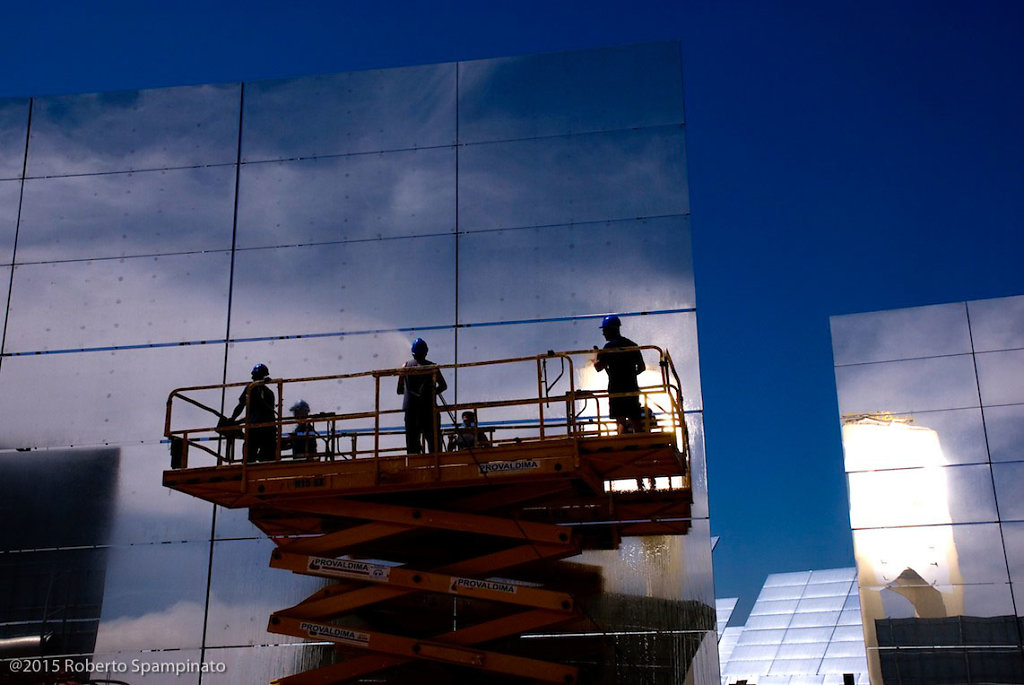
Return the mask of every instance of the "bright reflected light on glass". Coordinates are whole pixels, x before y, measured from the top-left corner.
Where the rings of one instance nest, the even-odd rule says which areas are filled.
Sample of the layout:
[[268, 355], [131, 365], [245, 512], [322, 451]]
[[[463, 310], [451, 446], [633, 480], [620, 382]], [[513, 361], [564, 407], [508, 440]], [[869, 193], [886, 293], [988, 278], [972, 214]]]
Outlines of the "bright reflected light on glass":
[[845, 422], [842, 429], [842, 438], [845, 455], [845, 463], [847, 472], [891, 468], [896, 464], [903, 468], [940, 466], [948, 463], [942, 451], [937, 433], [931, 429], [912, 424], [912, 419], [882, 415], [858, 416], [854, 420]]
[[951, 586], [962, 582], [949, 505], [949, 494], [944, 467], [947, 462], [935, 431], [911, 424], [911, 419], [882, 416], [862, 416], [849, 421], [843, 426], [842, 435], [847, 464], [882, 466], [887, 463], [914, 464], [912, 468], [848, 474], [851, 523], [856, 530], [855, 547], [861, 586], [884, 587], [908, 599], [918, 617], [938, 617], [963, 613], [962, 590]]

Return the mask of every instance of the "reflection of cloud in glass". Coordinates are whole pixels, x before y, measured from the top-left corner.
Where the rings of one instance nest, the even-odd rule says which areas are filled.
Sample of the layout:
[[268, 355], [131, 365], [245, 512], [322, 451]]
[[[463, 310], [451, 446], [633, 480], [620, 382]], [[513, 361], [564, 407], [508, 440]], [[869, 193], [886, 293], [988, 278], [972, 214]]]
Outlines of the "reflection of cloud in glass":
[[464, 323], [587, 314], [605, 311], [631, 311], [693, 307], [695, 303], [688, 217], [678, 216], [657, 219], [468, 233], [459, 236], [460, 318]]
[[979, 406], [974, 357], [968, 355], [835, 367], [839, 411], [841, 415], [880, 412], [906, 413]]
[[235, 177], [232, 167], [206, 168], [26, 180], [18, 243], [18, 262], [104, 257], [220, 249], [230, 249]]
[[14, 242], [17, 228], [19, 195], [21, 191], [21, 183], [17, 181], [0, 181], [0, 264], [10, 264], [13, 260]]
[[436, 236], [262, 250], [248, 250], [237, 253], [231, 326], [232, 337], [366, 330], [365, 321], [382, 322], [381, 328], [411, 327], [452, 324], [455, 312], [454, 265], [455, 236]]
[[33, 111], [31, 140], [29, 145], [28, 176], [41, 176], [233, 163], [237, 157], [239, 90], [238, 85], [206, 85], [166, 89], [37, 98]]
[[286, 245], [316, 242], [416, 235], [454, 232], [455, 222], [455, 155], [452, 148], [445, 148], [244, 165], [241, 170], [238, 233], [238, 247]]
[[20, 178], [22, 171], [24, 158], [29, 108], [29, 99], [0, 99], [0, 179]]
[[[212, 505], [201, 502], [180, 492], [163, 487], [161, 480], [162, 471], [170, 467], [168, 445], [154, 443], [143, 445], [131, 445], [123, 447], [117, 489], [114, 503], [115, 513], [112, 544], [117, 545], [159, 542], [165, 540], [202, 540], [209, 537]], [[153, 440], [158, 437], [155, 430]]]
[[1024, 405], [984, 407], [985, 425], [988, 441], [988, 448], [993, 462], [1024, 459]]
[[355, 72], [326, 76], [252, 83], [246, 85], [243, 142], [243, 161], [249, 161], [447, 145], [455, 143], [455, 88], [456, 72], [454, 64], [439, 64], [396, 69]]
[[4, 416], [4, 431], [0, 438], [0, 448], [47, 447], [71, 445], [120, 444], [156, 440], [161, 436], [167, 395], [170, 389], [186, 384], [221, 383], [223, 366], [223, 345], [205, 345], [167, 348], [10, 357], [4, 360], [0, 381], [0, 415]]
[[685, 214], [688, 210], [683, 133], [680, 127], [659, 128], [511, 142], [468, 145], [460, 151], [459, 182], [460, 229], [469, 230], [552, 225]]
[[459, 89], [459, 135], [462, 142], [532, 137], [682, 123], [682, 81], [680, 48], [677, 42], [662, 42], [643, 45], [553, 54], [475, 61], [460, 64]]
[[1024, 348], [1024, 296], [1009, 297], [968, 302], [973, 346], [976, 352], [1006, 349]]
[[1008, 350], [1004, 351], [980, 353], [975, 356], [982, 402], [983, 406], [1024, 403], [1024, 384], [1020, 383], [1024, 375], [1024, 350]]
[[218, 339], [224, 338], [230, 256], [226, 251], [212, 253], [73, 262], [56, 262], [16, 266], [14, 274], [5, 351], [15, 352]]
[[968, 329], [966, 311], [961, 303], [831, 317], [834, 361], [836, 365], [852, 364], [967, 353], [971, 351], [971, 341]]

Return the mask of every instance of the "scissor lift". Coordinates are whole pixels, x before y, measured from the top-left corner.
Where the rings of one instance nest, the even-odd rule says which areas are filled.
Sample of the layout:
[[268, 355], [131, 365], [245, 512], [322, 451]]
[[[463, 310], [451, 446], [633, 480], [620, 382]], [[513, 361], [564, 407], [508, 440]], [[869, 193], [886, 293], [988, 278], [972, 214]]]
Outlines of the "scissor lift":
[[[276, 543], [270, 566], [333, 581], [303, 601], [271, 615], [267, 631], [335, 645], [335, 663], [274, 681], [289, 685], [353, 682], [479, 682], [483, 671], [493, 682], [581, 682], [609, 656], [598, 640], [562, 641], [554, 651], [548, 641], [522, 638], [542, 634], [600, 636], [605, 629], [586, 609], [587, 598], [601, 595], [599, 574], [565, 560], [587, 550], [616, 548], [623, 536], [684, 535], [689, 529], [691, 495], [681, 387], [667, 351], [644, 346], [647, 356], [658, 355], [657, 381], [642, 385], [640, 393], [646, 419], [636, 432], [622, 433], [615, 422], [601, 416], [609, 393], [576, 389], [576, 369], [593, 351], [575, 351], [471, 364], [427, 367], [429, 373], [501, 378], [508, 392], [530, 387], [530, 397], [492, 397], [438, 407], [439, 421], [469, 409], [496, 420], [480, 424], [490, 435], [485, 447], [445, 451], [442, 434], [434, 452], [407, 455], [398, 410], [382, 408], [384, 396], [406, 369], [387, 369], [358, 374], [266, 381], [275, 389], [280, 417], [285, 395], [344, 384], [373, 388], [373, 408], [313, 415], [318, 450], [292, 458], [288, 437], [298, 420], [286, 419], [246, 429], [274, 426], [277, 438], [274, 461], [250, 463], [245, 442], [236, 460], [223, 426], [177, 427], [178, 414], [221, 416], [207, 400], [247, 388], [245, 383], [176, 389], [169, 395], [164, 435], [171, 440], [174, 467], [163, 474], [164, 485], [228, 508], [248, 507], [251, 521]], [[557, 363], [560, 374], [550, 381], [549, 368]]]

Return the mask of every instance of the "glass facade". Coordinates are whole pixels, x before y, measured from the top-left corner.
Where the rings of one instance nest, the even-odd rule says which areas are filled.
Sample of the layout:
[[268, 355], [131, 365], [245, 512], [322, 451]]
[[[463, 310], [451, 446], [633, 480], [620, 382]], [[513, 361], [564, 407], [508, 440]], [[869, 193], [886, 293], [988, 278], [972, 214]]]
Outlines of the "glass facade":
[[[58, 613], [79, 632], [43, 642], [39, 652], [147, 661], [213, 660], [226, 664], [225, 674], [149, 675], [144, 682], [263, 682], [317, 665], [330, 650], [266, 633], [267, 615], [312, 592], [309, 579], [267, 567], [271, 546], [240, 510], [222, 509], [161, 487], [169, 455], [161, 439], [167, 395], [172, 388], [246, 380], [254, 363], [265, 362], [276, 379], [399, 367], [408, 357], [410, 339], [422, 335], [437, 363], [458, 363], [599, 346], [601, 315], [619, 313], [627, 337], [670, 350], [683, 384], [691, 444], [695, 521], [681, 539], [632, 540], [584, 561], [603, 568], [618, 597], [659, 600], [646, 629], [687, 634], [664, 660], [649, 663], [645, 682], [718, 682], [685, 154], [681, 66], [679, 44], [669, 42], [584, 52], [423, 66], [280, 81], [0, 101], [0, 417], [0, 465], [25, 475], [0, 482], [6, 515], [39, 521], [3, 538], [0, 556], [9, 596], [0, 615], [0, 640], [46, 635]], [[16, 603], [42, 589], [27, 579], [54, 575], [59, 568], [83, 570], [83, 585]], [[450, 378], [452, 399], [487, 392], [478, 377]], [[306, 398], [316, 411], [338, 411], [351, 401], [342, 394]], [[52, 478], [54, 458], [92, 474], [81, 479]], [[604, 376], [579, 368], [576, 387], [603, 387]], [[39, 513], [57, 499], [68, 504], [42, 519]], [[686, 607], [668, 612], [663, 599]]]
[[[775, 574], [768, 576], [744, 627], [719, 628], [722, 685], [744, 682], [760, 685], [844, 685], [844, 675], [858, 685], [868, 685], [868, 677], [855, 568]], [[735, 600], [718, 600], [723, 603], [735, 604]]]
[[837, 388], [866, 646], [872, 684], [951, 683], [1024, 683], [1022, 636], [1024, 605], [1021, 489], [1024, 485], [1024, 393], [1024, 356], [1024, 297], [1005, 298], [835, 317], [831, 319]]

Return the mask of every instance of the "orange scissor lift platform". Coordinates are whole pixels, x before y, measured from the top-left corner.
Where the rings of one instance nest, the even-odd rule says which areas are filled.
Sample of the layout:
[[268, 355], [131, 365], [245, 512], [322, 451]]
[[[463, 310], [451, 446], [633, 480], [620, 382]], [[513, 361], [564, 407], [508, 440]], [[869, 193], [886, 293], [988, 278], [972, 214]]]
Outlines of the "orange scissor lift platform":
[[[605, 416], [609, 393], [576, 389], [577, 368], [584, 368], [593, 351], [575, 351], [477, 363], [270, 381], [282, 417], [284, 395], [321, 397], [341, 386], [350, 405], [354, 396], [373, 397], [373, 405], [317, 414], [300, 423], [315, 431], [314, 449], [297, 454], [291, 435], [301, 421], [297, 418], [244, 427], [245, 431], [274, 428], [274, 460], [251, 463], [247, 439], [237, 456], [231, 429], [207, 425], [226, 393], [252, 387], [244, 383], [176, 389], [168, 398], [165, 434], [172, 443], [172, 469], [163, 473], [163, 485], [228, 508], [248, 508], [250, 520], [276, 543], [270, 566], [323, 579], [330, 583], [300, 603], [272, 614], [267, 631], [334, 645], [333, 663], [274, 681], [289, 685], [353, 682], [477, 682], [484, 675], [497, 682], [586, 682], [616, 650], [600, 640], [566, 641], [524, 640], [526, 634], [601, 636], [607, 629], [587, 609], [588, 601], [601, 595], [601, 579], [591, 568], [565, 561], [586, 551], [616, 549], [623, 536], [682, 535], [689, 531], [691, 496], [682, 391], [667, 350], [643, 346], [645, 357], [657, 356], [656, 370], [641, 377], [640, 397], [646, 418], [627, 433]], [[399, 411], [380, 406], [398, 377], [412, 372], [456, 375], [461, 387], [477, 387], [490, 396], [447, 406], [439, 397], [438, 421], [451, 420], [430, 453], [407, 455]], [[469, 410], [482, 419], [469, 442], [461, 439], [454, 417]], [[495, 398], [496, 377], [508, 396]]]

